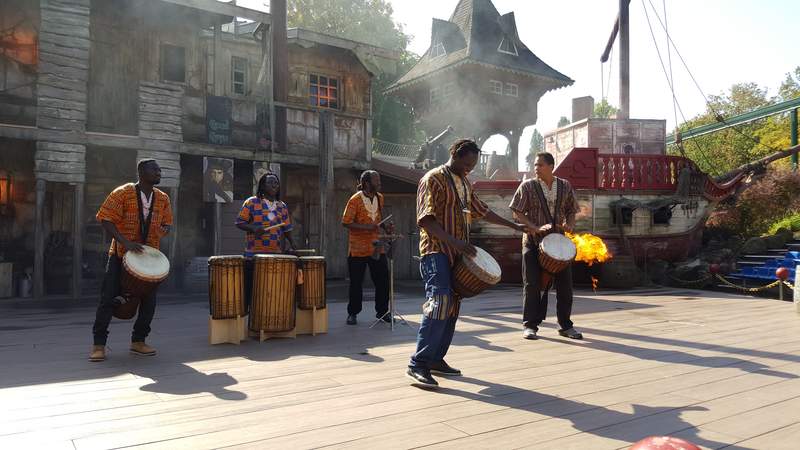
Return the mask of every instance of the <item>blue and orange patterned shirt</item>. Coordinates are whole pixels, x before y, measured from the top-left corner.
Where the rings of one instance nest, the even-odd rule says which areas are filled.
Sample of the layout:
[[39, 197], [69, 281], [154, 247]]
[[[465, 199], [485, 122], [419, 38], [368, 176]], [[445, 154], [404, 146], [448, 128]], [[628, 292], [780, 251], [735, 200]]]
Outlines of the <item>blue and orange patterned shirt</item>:
[[249, 198], [244, 202], [235, 224], [258, 224], [265, 228], [283, 223], [286, 225], [266, 232], [259, 237], [252, 233], [248, 232], [246, 238], [245, 256], [249, 257], [255, 254], [276, 253], [283, 253], [280, 243], [284, 233], [292, 230], [291, 217], [287, 205], [279, 199], [273, 202], [253, 196]]

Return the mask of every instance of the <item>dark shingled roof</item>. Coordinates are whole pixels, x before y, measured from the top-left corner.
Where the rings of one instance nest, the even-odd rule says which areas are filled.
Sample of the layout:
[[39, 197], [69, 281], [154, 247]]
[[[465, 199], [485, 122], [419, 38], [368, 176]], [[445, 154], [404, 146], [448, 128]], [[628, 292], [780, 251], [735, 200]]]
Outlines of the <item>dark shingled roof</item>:
[[[448, 22], [433, 18], [431, 42], [443, 42], [447, 55], [434, 58], [430, 57], [432, 45], [412, 69], [388, 88], [387, 92], [398, 90], [408, 84], [426, 77], [442, 69], [462, 63], [469, 62], [488, 65], [528, 75], [543, 77], [552, 80], [553, 88], [563, 87], [575, 83], [572, 79], [550, 67], [535, 55], [519, 38], [513, 12], [501, 16], [490, 0], [460, 0]], [[511, 40], [515, 44], [518, 55], [499, 52], [498, 48], [503, 39]]]

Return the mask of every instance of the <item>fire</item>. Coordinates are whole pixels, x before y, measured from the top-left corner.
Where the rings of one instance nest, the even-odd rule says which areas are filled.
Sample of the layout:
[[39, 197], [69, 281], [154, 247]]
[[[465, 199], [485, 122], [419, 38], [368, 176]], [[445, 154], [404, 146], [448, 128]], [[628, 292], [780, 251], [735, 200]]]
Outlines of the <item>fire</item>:
[[[612, 256], [603, 240], [597, 236], [588, 233], [578, 234], [567, 233], [566, 236], [572, 240], [576, 246], [577, 250], [576, 261], [584, 262], [590, 266], [596, 263], [601, 263], [609, 260]], [[597, 283], [593, 278], [593, 285]]]
[[599, 281], [596, 277], [592, 276], [591, 275], [592, 290], [596, 292], [598, 285], [598, 281]]

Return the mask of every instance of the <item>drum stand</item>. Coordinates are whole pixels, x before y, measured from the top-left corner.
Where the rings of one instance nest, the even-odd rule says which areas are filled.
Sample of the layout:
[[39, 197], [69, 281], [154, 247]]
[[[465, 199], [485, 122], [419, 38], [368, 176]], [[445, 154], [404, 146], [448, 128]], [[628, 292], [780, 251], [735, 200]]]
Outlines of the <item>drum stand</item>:
[[391, 239], [386, 242], [387, 248], [386, 255], [388, 260], [389, 270], [389, 309], [385, 314], [378, 318], [370, 325], [370, 329], [379, 323], [383, 321], [388, 314], [390, 321], [389, 319], [390, 329], [393, 331], [395, 327], [395, 322], [397, 322], [405, 325], [413, 330], [413, 328], [395, 308], [394, 285], [393, 254], [393, 244], [395, 239]]

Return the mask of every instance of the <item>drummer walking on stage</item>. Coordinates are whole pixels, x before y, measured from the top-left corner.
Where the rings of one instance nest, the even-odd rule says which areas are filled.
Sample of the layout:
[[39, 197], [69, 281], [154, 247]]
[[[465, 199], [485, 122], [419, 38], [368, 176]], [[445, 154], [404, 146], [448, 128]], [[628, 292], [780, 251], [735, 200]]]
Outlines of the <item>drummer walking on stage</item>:
[[418, 333], [416, 350], [411, 358], [406, 375], [413, 380], [415, 386], [432, 388], [439, 385], [430, 373], [448, 376], [460, 376], [461, 371], [448, 365], [444, 359], [452, 340], [460, 308], [460, 298], [451, 288], [451, 272], [458, 257], [465, 256], [476, 256], [476, 250], [469, 242], [469, 225], [471, 220], [483, 218], [489, 222], [524, 231], [525, 226], [507, 221], [493, 212], [476, 196], [466, 177], [478, 163], [481, 150], [475, 142], [465, 139], [454, 142], [450, 149], [450, 158], [447, 163], [428, 172], [419, 182], [417, 197], [417, 222], [420, 228], [420, 272], [425, 283], [426, 301], [423, 307], [423, 317]]
[[[543, 152], [537, 154], [534, 166], [536, 177], [525, 181], [519, 186], [510, 204], [511, 209], [516, 220], [528, 226], [534, 232], [523, 234], [523, 299], [524, 303], [523, 318], [523, 338], [528, 339], [537, 339], [538, 327], [546, 317], [548, 298], [548, 288], [540, 285], [541, 270], [538, 259], [540, 240], [549, 233], [573, 232], [578, 206], [574, 191], [568, 181], [554, 176], [554, 157], [549, 153]], [[575, 329], [570, 318], [573, 300], [572, 281], [572, 270], [571, 265], [554, 276], [553, 284], [556, 290], [556, 309], [560, 335], [574, 339], [582, 339], [582, 334]]]
[[[106, 345], [109, 325], [115, 307], [127, 301], [120, 294], [120, 278], [122, 267], [122, 259], [126, 251], [141, 252], [144, 244], [159, 250], [160, 239], [168, 234], [173, 222], [170, 200], [167, 194], [153, 186], [161, 182], [161, 169], [154, 159], [145, 159], [138, 162], [138, 183], [126, 183], [112, 191], [101, 206], [96, 218], [102, 225], [105, 231], [113, 237], [109, 252], [109, 257], [101, 289], [101, 299], [96, 312], [96, 317], [93, 327], [94, 344], [89, 360], [95, 362], [104, 361], [106, 354]], [[133, 329], [130, 352], [138, 355], [151, 356], [156, 355], [156, 350], [144, 343], [151, 329], [150, 325], [155, 313], [156, 297], [155, 289], [150, 298], [142, 299]]]

